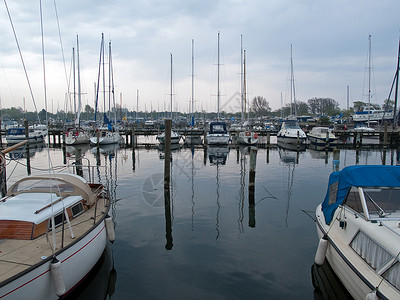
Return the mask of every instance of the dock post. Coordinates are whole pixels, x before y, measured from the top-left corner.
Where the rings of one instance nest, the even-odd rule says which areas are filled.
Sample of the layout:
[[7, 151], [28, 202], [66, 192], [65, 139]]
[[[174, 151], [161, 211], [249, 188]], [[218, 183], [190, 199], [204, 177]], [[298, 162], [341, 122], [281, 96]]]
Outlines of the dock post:
[[29, 146], [29, 130], [28, 121], [25, 119], [24, 118], [25, 135], [26, 140], [28, 141], [26, 145], [26, 152], [27, 170], [27, 174], [30, 175], [31, 175], [30, 155]]
[[299, 131], [297, 131], [297, 149], [301, 148], [300, 147], [300, 142]]
[[257, 149], [250, 149], [250, 161], [249, 180], [249, 188], [248, 186], [249, 194], [249, 227], [255, 228], [255, 180]]
[[267, 132], [267, 147], [271, 146], [270, 145], [270, 132]]
[[164, 172], [164, 206], [165, 210], [166, 230], [166, 241], [165, 250], [171, 250], [173, 246], [172, 229], [171, 207], [170, 192], [170, 174], [171, 152], [171, 135], [172, 119], [166, 119], [165, 122], [165, 143], [164, 141], [165, 149]]
[[384, 142], [383, 148], [385, 149], [387, 148], [388, 134], [387, 129], [388, 131], [388, 126], [387, 121], [385, 121], [384, 126], [384, 139], [383, 144]]
[[325, 146], [325, 150], [328, 151], [329, 145], [329, 129], [326, 133]]
[[75, 151], [75, 162], [76, 174], [79, 176], [83, 177], [82, 161], [81, 150], [80, 148], [76, 148]]

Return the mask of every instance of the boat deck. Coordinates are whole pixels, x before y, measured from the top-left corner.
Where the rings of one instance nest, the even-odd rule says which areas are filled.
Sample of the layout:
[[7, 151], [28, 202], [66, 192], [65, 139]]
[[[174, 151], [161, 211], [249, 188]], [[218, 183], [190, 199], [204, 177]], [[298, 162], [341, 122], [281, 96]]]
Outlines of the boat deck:
[[[51, 247], [53, 238], [51, 232], [47, 235], [45, 234], [33, 240], [0, 239], [0, 286], [2, 286], [5, 280], [39, 263], [53, 254]], [[94, 221], [93, 217], [96, 209], [96, 222], [98, 222], [105, 214], [108, 210], [108, 199], [99, 199], [97, 203], [97, 208], [93, 207], [71, 220], [71, 225], [75, 238], [71, 238], [68, 224], [65, 222], [64, 229], [64, 247], [74, 243], [94, 226]], [[56, 241], [57, 249], [54, 251], [57, 252], [60, 248], [62, 240], [62, 232], [63, 230], [62, 225], [56, 228]]]

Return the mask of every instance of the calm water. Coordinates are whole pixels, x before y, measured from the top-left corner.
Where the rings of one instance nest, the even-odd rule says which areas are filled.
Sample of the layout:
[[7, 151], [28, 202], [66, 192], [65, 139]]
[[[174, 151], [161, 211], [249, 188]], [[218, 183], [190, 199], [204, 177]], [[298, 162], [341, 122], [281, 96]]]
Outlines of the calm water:
[[[381, 149], [340, 150], [340, 162], [333, 161], [333, 154], [309, 150], [298, 153], [274, 147], [270, 149], [258, 149], [256, 159], [254, 205], [249, 190], [250, 148], [222, 149], [182, 148], [172, 151], [171, 202], [170, 207], [165, 207], [163, 184], [164, 153], [157, 149], [117, 149], [112, 147], [103, 149], [97, 159], [103, 167], [93, 175], [107, 185], [116, 200], [113, 213], [117, 237], [106, 256], [114, 259], [114, 269], [110, 286], [109, 273], [110, 263], [105, 264], [81, 298], [88, 299], [94, 289], [104, 292], [91, 298], [98, 299], [110, 296], [115, 299], [315, 299], [311, 276], [311, 269], [318, 241], [316, 233], [315, 223], [307, 213], [313, 216], [316, 207], [324, 198], [329, 174], [335, 169], [355, 164], [395, 164], [397, 153], [389, 149], [385, 154]], [[32, 168], [34, 172], [48, 164], [47, 150], [39, 147], [32, 154]], [[26, 173], [26, 165], [10, 162], [7, 167], [7, 175], [11, 177], [9, 184], [19, 176]], [[63, 164], [63, 153], [61, 149], [49, 149], [53, 165]], [[92, 166], [96, 165], [96, 152], [87, 147], [79, 150]], [[68, 148], [66, 155], [73, 161], [74, 148]]]

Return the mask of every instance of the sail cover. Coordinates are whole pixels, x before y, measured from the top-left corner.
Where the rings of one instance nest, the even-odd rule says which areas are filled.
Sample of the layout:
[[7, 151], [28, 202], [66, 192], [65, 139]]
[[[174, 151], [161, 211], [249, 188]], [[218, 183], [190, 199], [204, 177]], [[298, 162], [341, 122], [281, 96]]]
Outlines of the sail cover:
[[329, 225], [332, 220], [335, 211], [345, 200], [351, 187], [400, 187], [400, 166], [368, 165], [362, 165], [358, 166], [350, 166], [346, 167], [341, 171], [335, 172], [330, 175], [327, 192], [324, 200], [322, 204], [322, 210], [324, 214], [326, 224]]

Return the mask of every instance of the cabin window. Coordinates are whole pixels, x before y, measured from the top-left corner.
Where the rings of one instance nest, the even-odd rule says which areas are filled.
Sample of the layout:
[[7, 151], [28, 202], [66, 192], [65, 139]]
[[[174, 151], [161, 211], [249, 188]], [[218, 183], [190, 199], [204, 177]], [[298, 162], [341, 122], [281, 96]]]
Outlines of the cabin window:
[[373, 240], [365, 234], [363, 232], [359, 231], [354, 238], [350, 244], [353, 250], [361, 257], [375, 270], [379, 269], [393, 257], [384, 249]]
[[398, 260], [394, 265], [393, 265], [386, 271], [382, 274], [383, 277], [394, 286], [398, 289], [400, 290], [400, 264]]
[[75, 217], [81, 213], [83, 212], [83, 206], [81, 202], [80, 202], [75, 205], [71, 207], [72, 215], [74, 217]]
[[[56, 227], [57, 227], [63, 223], [64, 219], [63, 213], [62, 212], [54, 216], [55, 226]], [[51, 217], [49, 220], [49, 227], [51, 230], [52, 226]]]

